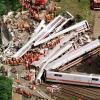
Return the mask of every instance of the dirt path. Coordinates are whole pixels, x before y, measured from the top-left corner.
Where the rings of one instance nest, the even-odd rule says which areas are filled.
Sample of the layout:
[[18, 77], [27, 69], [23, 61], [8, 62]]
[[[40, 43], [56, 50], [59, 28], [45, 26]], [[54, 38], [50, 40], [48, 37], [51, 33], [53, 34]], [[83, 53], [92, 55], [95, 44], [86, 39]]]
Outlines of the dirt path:
[[94, 25], [94, 31], [93, 34], [94, 32], [93, 36], [94, 38], [98, 38], [99, 35], [100, 37], [100, 11], [95, 11], [94, 14], [95, 12], [95, 17], [94, 22], [95, 20]]
[[12, 100], [22, 100], [22, 95], [15, 93], [13, 93], [12, 98]]

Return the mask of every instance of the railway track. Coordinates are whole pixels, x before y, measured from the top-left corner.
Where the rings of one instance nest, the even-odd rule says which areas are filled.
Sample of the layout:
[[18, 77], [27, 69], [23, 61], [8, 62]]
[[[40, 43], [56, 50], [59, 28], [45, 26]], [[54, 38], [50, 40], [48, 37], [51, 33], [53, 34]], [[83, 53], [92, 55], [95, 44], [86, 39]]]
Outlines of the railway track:
[[[61, 88], [60, 92], [55, 92], [52, 94], [50, 94], [54, 96], [58, 99], [55, 100], [70, 100], [71, 98], [75, 98], [75, 100], [78, 100], [80, 98], [82, 100], [100, 100], [100, 88], [89, 87], [81, 86], [73, 85], [69, 85], [65, 84], [67, 85], [63, 84], [55, 84], [55, 85], [59, 85]], [[50, 86], [50, 85], [54, 85], [54, 82], [53, 84], [52, 83], [48, 84], [50, 83], [46, 84], [41, 85], [44, 87]]]
[[[100, 100], [100, 88], [88, 87], [83, 86], [71, 85], [59, 84], [55, 84], [60, 86], [61, 88], [60, 93], [57, 92], [50, 95], [54, 95], [57, 99], [55, 100], [69, 100], [73, 97], [77, 98], [74, 100], [78, 100], [80, 97], [81, 99], [80, 100]], [[73, 65], [78, 63], [81, 62], [81, 61], [86, 59], [91, 56], [95, 55], [95, 54], [100, 52], [100, 47], [97, 48], [88, 53], [77, 59], [71, 63], [69, 63]], [[45, 87], [52, 85], [55, 83], [51, 83], [49, 84], [45, 83], [44, 86]], [[63, 66], [64, 70], [69, 68], [67, 64], [67, 68], [65, 65], [64, 68]], [[60, 71], [62, 71], [61, 69]]]
[[62, 85], [62, 91], [61, 92], [65, 93], [65, 95], [70, 93], [69, 97], [70, 95], [74, 96], [73, 95], [77, 97], [79, 97], [83, 100], [100, 100], [100, 89], [92, 88], [87, 87], [83, 87], [68, 85]]
[[[81, 94], [76, 91], [75, 90], [74, 92], [72, 88], [68, 89], [62, 88], [62, 91], [61, 92], [65, 95], [70, 98], [72, 97], [76, 97], [77, 99], [80, 98], [83, 100], [92, 100], [92, 98], [85, 95]], [[71, 90], [70, 91], [70, 89], [71, 89]]]

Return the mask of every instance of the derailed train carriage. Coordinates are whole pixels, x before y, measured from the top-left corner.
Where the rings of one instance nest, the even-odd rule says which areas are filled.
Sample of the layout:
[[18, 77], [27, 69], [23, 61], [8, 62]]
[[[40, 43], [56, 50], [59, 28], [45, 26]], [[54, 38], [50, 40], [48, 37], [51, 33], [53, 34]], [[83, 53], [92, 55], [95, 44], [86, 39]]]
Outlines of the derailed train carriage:
[[48, 71], [44, 70], [44, 73], [42, 77], [43, 80], [49, 82], [61, 83], [68, 84], [81, 85], [85, 86], [89, 86], [100, 87], [100, 75], [93, 74], [79, 73], [66, 73], [58, 72]]
[[[45, 69], [43, 74], [42, 79], [46, 81], [51, 82], [64, 83], [69, 84], [82, 85], [89, 86], [100, 87], [100, 75], [92, 74], [78, 73], [69, 73], [55, 72], [51, 71], [47, 69]], [[81, 54], [82, 57], [84, 53], [85, 54], [89, 52], [90, 51], [95, 48], [96, 50], [96, 48], [100, 48], [100, 42], [97, 38], [97, 40], [93, 41], [91, 45], [91, 43], [88, 45], [86, 45], [90, 47], [85, 49], [82, 51], [81, 49], [81, 52], [85, 52]], [[100, 52], [100, 49], [99, 50]], [[78, 56], [79, 58], [79, 55]], [[67, 57], [68, 59], [68, 56]], [[62, 63], [62, 60], [61, 61]]]
[[[43, 70], [45, 69], [46, 70], [59, 69], [60, 66], [64, 65], [69, 62], [72, 61], [73, 61], [78, 58], [83, 57], [86, 59], [87, 58], [97, 53], [98, 52], [100, 52], [100, 40], [98, 39], [97, 39], [93, 41], [82, 47], [81, 47], [78, 49], [66, 55], [64, 55], [56, 60], [55, 60], [51, 62], [47, 65], [45, 66], [47, 67], [43, 68], [42, 67], [42, 72], [41, 70], [37, 77], [35, 82], [38, 83], [38, 82], [41, 83], [41, 77], [43, 73]], [[86, 57], [83, 56], [87, 55], [86, 56]]]

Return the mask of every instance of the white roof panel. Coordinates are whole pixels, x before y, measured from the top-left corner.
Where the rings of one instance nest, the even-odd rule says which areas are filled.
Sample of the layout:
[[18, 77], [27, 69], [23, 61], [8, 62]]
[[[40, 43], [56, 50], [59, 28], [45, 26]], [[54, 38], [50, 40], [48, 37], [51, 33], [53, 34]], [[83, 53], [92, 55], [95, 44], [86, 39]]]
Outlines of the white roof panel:
[[70, 61], [74, 60], [75, 58], [79, 57], [88, 52], [100, 46], [100, 41], [97, 39], [89, 43], [84, 46], [79, 48], [76, 50], [72, 52], [67, 54], [66, 56], [66, 54], [61, 57], [58, 59], [48, 64], [45, 69], [49, 70], [50, 69], [55, 69], [61, 66], [62, 65], [63, 65], [69, 62]]

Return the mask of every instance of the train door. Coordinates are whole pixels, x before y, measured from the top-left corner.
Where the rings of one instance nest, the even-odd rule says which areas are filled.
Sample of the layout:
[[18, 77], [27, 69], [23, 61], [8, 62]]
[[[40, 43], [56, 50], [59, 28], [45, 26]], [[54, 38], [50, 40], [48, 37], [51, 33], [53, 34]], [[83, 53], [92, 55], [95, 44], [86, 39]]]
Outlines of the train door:
[[42, 75], [41, 78], [45, 83], [46, 79], [46, 70], [45, 69]]
[[93, 86], [100, 87], [100, 79], [98, 75], [93, 75], [92, 73], [91, 77], [91, 81], [90, 86]]

